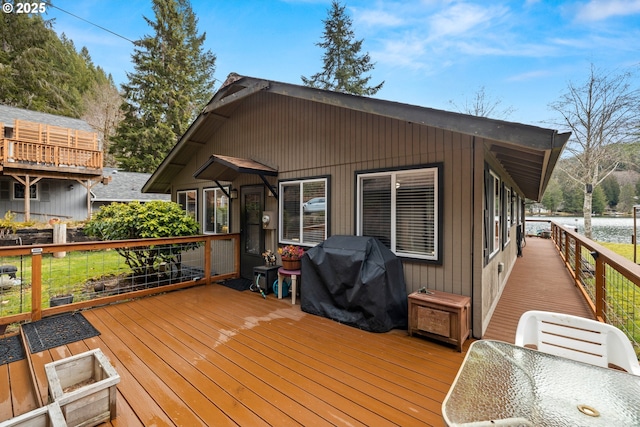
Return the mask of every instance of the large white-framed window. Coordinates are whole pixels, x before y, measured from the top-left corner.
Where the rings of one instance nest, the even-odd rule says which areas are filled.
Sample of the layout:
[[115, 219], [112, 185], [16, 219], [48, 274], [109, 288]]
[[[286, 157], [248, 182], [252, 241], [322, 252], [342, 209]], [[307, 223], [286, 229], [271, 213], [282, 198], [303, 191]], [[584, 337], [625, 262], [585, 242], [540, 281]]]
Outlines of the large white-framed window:
[[327, 239], [328, 231], [328, 214], [329, 210], [328, 183], [328, 177], [322, 177], [287, 181], [281, 181], [279, 185], [279, 243], [313, 246]]
[[229, 193], [230, 187], [226, 185], [225, 190], [227, 194], [220, 188], [205, 188], [203, 191], [203, 232], [207, 234], [220, 234], [229, 233], [229, 197], [226, 195]]
[[[25, 185], [21, 183], [17, 182], [13, 182], [13, 199], [24, 200], [25, 198]], [[32, 200], [38, 200], [39, 198], [38, 184], [31, 184], [30, 187], [30, 191], [29, 198]]]
[[177, 201], [187, 213], [197, 220], [197, 192], [194, 188], [193, 190], [185, 190], [177, 191]]
[[440, 218], [441, 214], [440, 192], [442, 166], [438, 164], [418, 168], [386, 171], [356, 172], [357, 180], [357, 235], [377, 237], [398, 256], [441, 262]]

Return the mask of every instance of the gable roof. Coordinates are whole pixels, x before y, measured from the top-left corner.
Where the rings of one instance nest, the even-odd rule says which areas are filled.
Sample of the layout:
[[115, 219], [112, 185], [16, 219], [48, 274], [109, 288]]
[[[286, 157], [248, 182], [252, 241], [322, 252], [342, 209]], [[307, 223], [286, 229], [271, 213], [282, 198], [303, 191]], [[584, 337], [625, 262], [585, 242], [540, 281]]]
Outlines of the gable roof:
[[92, 200], [98, 202], [122, 202], [141, 201], [164, 200], [170, 200], [170, 195], [165, 194], [145, 193], [141, 191], [143, 186], [151, 175], [147, 173], [127, 172], [118, 170], [113, 168], [103, 168], [105, 178], [107, 176], [111, 178], [108, 185], [98, 184], [92, 188]]
[[91, 132], [95, 132], [95, 130], [84, 120], [40, 112], [23, 109], [0, 104], [0, 123], [3, 123], [5, 127], [12, 127], [15, 119], [38, 123]]
[[217, 92], [155, 171], [143, 188], [144, 192], [169, 192], [173, 176], [179, 172], [189, 160], [224, 122], [244, 100], [261, 91], [266, 91], [284, 96], [306, 100], [382, 116], [469, 135], [483, 139], [487, 148], [512, 178], [526, 197], [535, 200], [540, 200], [549, 180], [554, 167], [569, 137], [569, 133], [559, 134], [556, 130], [423, 107], [323, 90], [269, 80], [237, 76]]

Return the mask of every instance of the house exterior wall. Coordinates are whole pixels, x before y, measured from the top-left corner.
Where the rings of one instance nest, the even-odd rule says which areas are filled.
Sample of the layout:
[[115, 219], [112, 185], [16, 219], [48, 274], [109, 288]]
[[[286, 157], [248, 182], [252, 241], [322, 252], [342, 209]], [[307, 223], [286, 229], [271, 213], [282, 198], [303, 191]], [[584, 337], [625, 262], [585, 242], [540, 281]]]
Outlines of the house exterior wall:
[[[216, 184], [193, 178], [193, 173], [214, 154], [253, 159], [278, 170], [280, 180], [321, 176], [329, 176], [329, 235], [353, 235], [356, 231], [356, 171], [393, 168], [439, 163], [443, 164], [443, 206], [441, 219], [443, 240], [441, 265], [406, 259], [404, 265], [408, 293], [423, 287], [464, 295], [472, 295], [473, 271], [473, 241], [475, 207], [474, 176], [477, 176], [473, 137], [408, 122], [299, 99], [261, 92], [244, 101], [216, 133], [207, 137], [202, 147], [176, 177], [172, 187], [173, 200], [179, 190], [197, 189], [199, 217], [201, 221], [202, 190]], [[241, 175], [233, 184], [234, 189], [249, 184], [262, 184], [259, 176]], [[239, 202], [233, 201], [231, 212], [231, 231], [239, 232]], [[276, 198], [266, 197], [266, 210], [277, 210]], [[272, 233], [271, 241], [275, 243], [276, 233]], [[271, 237], [267, 234], [267, 249]], [[271, 184], [278, 184], [274, 177]]]
[[[49, 179], [43, 179], [36, 183], [38, 198], [30, 200], [31, 221], [45, 222], [54, 217], [64, 220], [76, 220], [81, 221], [87, 219], [87, 191], [85, 187], [74, 181]], [[9, 177], [0, 177], [0, 215], [4, 215], [8, 211], [16, 212], [16, 221], [23, 221], [25, 208], [24, 199], [15, 199], [12, 186], [16, 181]], [[73, 190], [69, 188], [73, 183]]]

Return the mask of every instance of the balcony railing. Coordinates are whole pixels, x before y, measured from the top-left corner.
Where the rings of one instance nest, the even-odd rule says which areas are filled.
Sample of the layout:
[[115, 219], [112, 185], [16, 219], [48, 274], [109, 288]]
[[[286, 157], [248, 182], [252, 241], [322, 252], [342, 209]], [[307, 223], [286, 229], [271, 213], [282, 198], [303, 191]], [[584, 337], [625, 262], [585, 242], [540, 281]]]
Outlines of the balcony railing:
[[631, 261], [585, 237], [572, 230], [551, 221], [551, 234], [562, 257], [578, 288], [582, 293], [593, 311], [594, 315], [600, 320], [616, 326], [624, 332], [632, 342], [638, 355], [640, 355], [640, 267]]
[[[239, 276], [239, 234], [225, 234], [187, 237], [118, 241], [88, 242], [69, 244], [51, 244], [36, 246], [0, 247], [0, 326], [17, 322], [37, 320], [45, 316], [183, 288]], [[56, 305], [62, 301], [65, 305]]]
[[4, 127], [0, 122], [0, 161], [4, 167], [18, 166], [24, 164], [34, 165], [42, 167], [102, 169], [103, 163], [102, 153], [95, 133], [71, 129], [19, 120], [15, 120], [10, 136], [5, 137]]

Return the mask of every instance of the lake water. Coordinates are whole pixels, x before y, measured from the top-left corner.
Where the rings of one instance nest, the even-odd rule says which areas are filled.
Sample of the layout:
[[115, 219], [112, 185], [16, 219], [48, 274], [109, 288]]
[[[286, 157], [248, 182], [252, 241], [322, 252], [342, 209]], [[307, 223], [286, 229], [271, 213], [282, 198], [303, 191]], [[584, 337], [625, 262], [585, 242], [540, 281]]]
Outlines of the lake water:
[[[593, 235], [592, 240], [598, 241], [620, 243], [632, 243], [633, 227], [633, 217], [592, 217], [592, 225]], [[584, 234], [584, 219], [581, 217], [539, 217], [527, 217], [527, 219], [544, 220], [551, 220], [557, 223], [570, 228], [578, 228], [579, 234]], [[527, 233], [533, 234], [540, 229], [546, 228], [546, 225], [539, 223], [534, 223], [528, 222], [526, 229]], [[637, 222], [637, 227], [640, 228], [640, 218]]]

